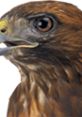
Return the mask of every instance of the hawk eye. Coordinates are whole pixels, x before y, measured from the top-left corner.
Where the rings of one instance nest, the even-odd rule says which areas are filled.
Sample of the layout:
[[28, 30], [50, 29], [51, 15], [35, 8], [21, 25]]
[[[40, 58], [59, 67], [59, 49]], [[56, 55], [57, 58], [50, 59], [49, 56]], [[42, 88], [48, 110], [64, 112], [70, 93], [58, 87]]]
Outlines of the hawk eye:
[[50, 17], [38, 17], [40, 18], [36, 18], [34, 22], [34, 25], [37, 30], [41, 32], [47, 32], [51, 30], [53, 26], [53, 19]]

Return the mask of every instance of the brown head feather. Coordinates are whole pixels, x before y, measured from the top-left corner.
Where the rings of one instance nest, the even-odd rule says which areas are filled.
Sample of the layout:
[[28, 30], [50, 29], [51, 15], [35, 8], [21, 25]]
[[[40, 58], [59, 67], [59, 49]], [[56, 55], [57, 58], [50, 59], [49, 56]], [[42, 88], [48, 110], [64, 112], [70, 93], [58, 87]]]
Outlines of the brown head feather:
[[14, 8], [9, 12], [8, 11], [8, 16], [16, 16], [16, 15], [20, 17], [26, 17], [30, 14], [35, 14], [39, 13], [43, 12], [42, 13], [46, 12], [54, 14], [61, 22], [68, 24], [73, 24], [71, 25], [75, 24], [74, 25], [76, 24], [80, 26], [82, 25], [81, 20], [82, 22], [82, 14], [81, 10], [80, 10], [74, 6], [74, 5], [62, 2], [54, 1], [46, 1], [42, 2], [38, 1], [40, 2], [34, 2], [28, 3], [18, 6]]

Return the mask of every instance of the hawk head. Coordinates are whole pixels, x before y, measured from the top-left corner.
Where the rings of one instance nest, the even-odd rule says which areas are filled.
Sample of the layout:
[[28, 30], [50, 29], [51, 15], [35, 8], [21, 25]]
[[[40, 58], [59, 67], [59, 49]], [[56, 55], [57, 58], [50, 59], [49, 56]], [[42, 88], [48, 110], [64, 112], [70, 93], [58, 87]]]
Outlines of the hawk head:
[[16, 7], [4, 15], [0, 20], [0, 41], [5, 43], [7, 46], [7, 48], [1, 50], [0, 53], [1, 55], [5, 54], [9, 56], [11, 55], [7, 53], [11, 53], [12, 57], [19, 57], [19, 56], [23, 58], [24, 56], [28, 58], [33, 57], [33, 56], [37, 58], [40, 56], [43, 60], [45, 56], [47, 59], [50, 53], [50, 57], [51, 55], [51, 54], [55, 56], [65, 57], [69, 58], [70, 57], [77, 57], [78, 51], [80, 52], [81, 51], [82, 41], [82, 32], [81, 34], [82, 28], [82, 13], [79, 9], [74, 6], [70, 4], [60, 2], [52, 1], [46, 1], [42, 2], [34, 2], [21, 5], [17, 7]]
[[[2, 17], [0, 20], [0, 42], [4, 42], [7, 46], [7, 47], [0, 50], [0, 55], [4, 55], [9, 59], [15, 64], [17, 65], [21, 62], [25, 64], [33, 64], [33, 60], [36, 65], [38, 61], [42, 61], [42, 63], [46, 63], [55, 64], [55, 62], [59, 64], [69, 64], [67, 63], [74, 64], [77, 66], [78, 73], [81, 72], [81, 64], [79, 68], [79, 66], [82, 56], [81, 50], [82, 52], [82, 12], [76, 7], [70, 4], [62, 2], [54, 1], [40, 1], [38, 2], [34, 2], [28, 3], [18, 6], [14, 8], [4, 15]], [[27, 61], [26, 62], [26, 63], [23, 62]], [[78, 61], [80, 62], [75, 62]]]
[[[16, 7], [11, 10], [3, 16], [0, 20], [0, 42], [4, 42], [7, 46], [6, 48], [0, 49], [0, 55], [4, 55], [11, 61], [18, 66], [19, 70], [20, 70], [23, 81], [24, 86], [28, 87], [27, 93], [26, 97], [30, 97], [28, 101], [33, 102], [29, 104], [30, 114], [32, 111], [32, 117], [37, 117], [41, 116], [50, 117], [69, 117], [76, 116], [80, 117], [80, 114], [82, 117], [82, 61], [82, 11], [80, 10], [76, 7], [70, 4], [62, 2], [52, 1], [40, 1], [38, 2], [33, 2], [24, 4]], [[18, 111], [14, 111], [17, 112], [21, 111], [20, 102], [20, 97], [21, 93], [17, 93], [14, 97]], [[13, 104], [11, 104], [10, 109], [12, 112], [11, 107], [14, 108], [15, 106], [12, 107]], [[36, 113], [38, 110], [39, 114]], [[18, 98], [16, 96], [19, 94]], [[31, 112], [31, 108], [32, 106], [32, 110]], [[36, 114], [38, 115], [40, 116], [36, 116]], [[24, 84], [27, 83], [28, 85]], [[25, 87], [24, 92], [26, 89]], [[20, 92], [19, 90], [16, 91]], [[10, 100], [13, 102], [15, 101]]]

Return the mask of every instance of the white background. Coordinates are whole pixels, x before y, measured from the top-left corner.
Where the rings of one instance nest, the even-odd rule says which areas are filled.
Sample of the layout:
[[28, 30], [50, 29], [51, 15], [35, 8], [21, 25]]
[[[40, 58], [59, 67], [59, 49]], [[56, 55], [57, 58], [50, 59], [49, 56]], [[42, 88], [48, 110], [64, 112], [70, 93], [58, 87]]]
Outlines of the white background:
[[[16, 67], [13, 65], [7, 60], [3, 57], [0, 57], [0, 116], [2, 117], [6, 117], [6, 115], [8, 103], [9, 98], [15, 88], [20, 81], [20, 76], [18, 71]], [[34, 1], [32, 0], [0, 0], [0, 16], [2, 16], [2, 15], [13, 7], [19, 4], [24, 3], [30, 1]], [[82, 4], [82, 0], [61, 0], [59, 1], [64, 1], [75, 4], [76, 5], [81, 9], [82, 9], [82, 5], [80, 4]], [[39, 0], [35, 0], [37, 1]]]

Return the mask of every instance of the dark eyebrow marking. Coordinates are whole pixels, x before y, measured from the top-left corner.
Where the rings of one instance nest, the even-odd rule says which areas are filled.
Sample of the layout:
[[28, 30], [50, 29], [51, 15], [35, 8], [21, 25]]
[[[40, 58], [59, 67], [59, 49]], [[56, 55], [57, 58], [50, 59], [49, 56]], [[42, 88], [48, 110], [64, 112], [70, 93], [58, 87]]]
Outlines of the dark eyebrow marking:
[[45, 13], [39, 12], [34, 14], [33, 13], [26, 16], [25, 17], [26, 19], [31, 20], [35, 18], [44, 17], [48, 16], [55, 19], [59, 24], [62, 24], [62, 22], [57, 18], [58, 17], [50, 13], [46, 13], [45, 11]]

